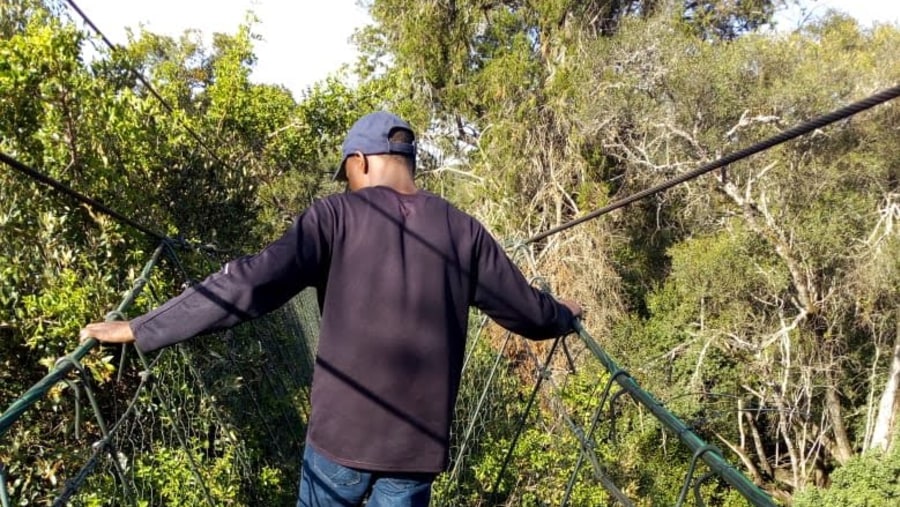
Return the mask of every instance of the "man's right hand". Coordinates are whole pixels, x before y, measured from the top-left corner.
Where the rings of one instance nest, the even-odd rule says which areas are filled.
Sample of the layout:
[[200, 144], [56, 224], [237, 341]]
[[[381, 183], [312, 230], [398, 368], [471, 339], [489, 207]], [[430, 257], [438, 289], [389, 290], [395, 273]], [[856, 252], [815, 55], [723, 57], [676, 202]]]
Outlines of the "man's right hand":
[[79, 337], [82, 342], [90, 338], [94, 338], [101, 342], [108, 343], [133, 343], [135, 338], [131, 329], [128, 321], [110, 321], [106, 322], [94, 323], [86, 325], [79, 333]]
[[572, 300], [564, 300], [562, 299], [558, 301], [568, 308], [572, 314], [574, 318], [579, 319], [583, 316], [583, 310], [580, 304]]

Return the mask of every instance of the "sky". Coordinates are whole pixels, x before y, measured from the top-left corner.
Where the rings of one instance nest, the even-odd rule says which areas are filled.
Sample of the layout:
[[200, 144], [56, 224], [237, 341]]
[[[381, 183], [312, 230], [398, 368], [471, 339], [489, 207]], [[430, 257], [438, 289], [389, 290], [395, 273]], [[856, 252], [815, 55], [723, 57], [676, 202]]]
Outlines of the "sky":
[[[76, 4], [113, 43], [123, 44], [127, 41], [125, 27], [136, 29], [142, 25], [150, 31], [167, 35], [177, 36], [187, 29], [197, 29], [208, 36], [215, 32], [235, 33], [238, 26], [245, 20], [247, 11], [252, 10], [259, 20], [254, 31], [263, 38], [254, 46], [258, 61], [251, 77], [255, 82], [285, 85], [299, 99], [305, 89], [355, 60], [356, 52], [350, 40], [355, 29], [369, 23], [369, 18], [365, 9], [357, 5], [358, 0], [118, 0], [75, 0]], [[846, 12], [857, 18], [863, 26], [870, 26], [874, 21], [900, 23], [900, 0], [801, 0], [802, 6], [814, 16], [821, 16], [830, 8]], [[794, 8], [779, 15], [779, 30], [789, 30], [797, 26], [806, 14], [801, 9]]]
[[[369, 23], [369, 18], [365, 8], [357, 6], [357, 0], [152, 0], [75, 0], [76, 4], [114, 44], [127, 43], [126, 27], [131, 27], [136, 33], [142, 24], [148, 31], [177, 37], [187, 29], [199, 29], [208, 39], [213, 32], [235, 33], [251, 9], [259, 20], [253, 31], [263, 38], [255, 43], [254, 48], [258, 59], [251, 78], [254, 82], [286, 85], [298, 99], [305, 89], [336, 71], [343, 65], [356, 61], [356, 51], [350, 40], [355, 29]], [[73, 19], [79, 19], [77, 14], [73, 12]]]
[[793, 6], [781, 14], [779, 18], [783, 26], [781, 28], [789, 30], [795, 28], [807, 13], [818, 17], [824, 14], [830, 9], [841, 11], [854, 17], [865, 27], [870, 27], [874, 22], [900, 24], [900, 0], [800, 0], [799, 7]]

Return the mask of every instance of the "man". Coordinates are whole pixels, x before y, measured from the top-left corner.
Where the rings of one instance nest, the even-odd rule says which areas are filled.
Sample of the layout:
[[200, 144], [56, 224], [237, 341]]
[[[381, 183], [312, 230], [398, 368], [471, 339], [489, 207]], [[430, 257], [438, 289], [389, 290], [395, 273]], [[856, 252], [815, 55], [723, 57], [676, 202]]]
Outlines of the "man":
[[200, 334], [229, 327], [276, 309], [305, 287], [316, 287], [322, 320], [312, 388], [311, 413], [304, 455], [298, 506], [359, 505], [368, 496], [368, 506], [427, 506], [434, 478], [447, 466], [450, 424], [459, 386], [470, 306], [477, 306], [506, 328], [534, 340], [567, 334], [582, 310], [573, 302], [561, 303], [532, 287], [480, 223], [437, 196], [415, 186], [415, 137], [409, 124], [388, 112], [376, 112], [362, 118], [349, 130], [336, 178], [347, 181], [350, 193], [331, 195], [312, 204], [282, 237], [256, 255], [231, 261], [220, 271], [156, 309], [131, 321], [90, 324], [80, 334], [103, 342], [131, 343], [148, 352]]

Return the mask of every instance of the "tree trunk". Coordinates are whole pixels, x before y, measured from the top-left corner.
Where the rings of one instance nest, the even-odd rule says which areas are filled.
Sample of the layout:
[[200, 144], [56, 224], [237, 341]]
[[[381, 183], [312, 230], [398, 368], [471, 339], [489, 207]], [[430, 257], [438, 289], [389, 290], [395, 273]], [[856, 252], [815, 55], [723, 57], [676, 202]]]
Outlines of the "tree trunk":
[[832, 423], [835, 441], [835, 445], [832, 451], [840, 464], [845, 464], [854, 454], [843, 419], [840, 399], [837, 392], [837, 383], [832, 372], [826, 369], [826, 376], [828, 380], [828, 385], [825, 390], [826, 406], [827, 411]]
[[761, 469], [767, 474], [768, 478], [774, 477], [774, 472], [768, 460], [760, 433], [753, 416], [748, 412], [744, 414], [749, 426], [760, 466]]
[[889, 373], [879, 404], [876, 420], [870, 447], [887, 450], [891, 442], [898, 413], [898, 389], [900, 389], [900, 332], [898, 332], [895, 341]]

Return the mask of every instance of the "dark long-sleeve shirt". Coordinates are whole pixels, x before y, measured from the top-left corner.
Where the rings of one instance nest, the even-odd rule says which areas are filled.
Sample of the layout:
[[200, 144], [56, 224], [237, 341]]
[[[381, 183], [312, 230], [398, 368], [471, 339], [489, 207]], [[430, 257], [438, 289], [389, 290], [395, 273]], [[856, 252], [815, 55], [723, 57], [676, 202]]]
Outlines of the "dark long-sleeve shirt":
[[450, 422], [459, 386], [467, 332], [469, 306], [475, 305], [504, 327], [531, 339], [549, 338], [569, 332], [573, 317], [567, 308], [532, 286], [478, 221], [432, 193], [400, 194], [387, 187], [369, 187], [353, 193], [336, 195], [314, 202], [283, 236], [258, 254], [229, 262], [223, 269], [153, 311], [130, 322], [140, 348], [147, 351], [170, 345], [198, 334], [226, 328], [278, 308], [305, 287], [316, 287], [322, 320], [313, 381], [308, 440], [319, 452], [346, 466], [376, 471], [439, 472], [447, 466]]

